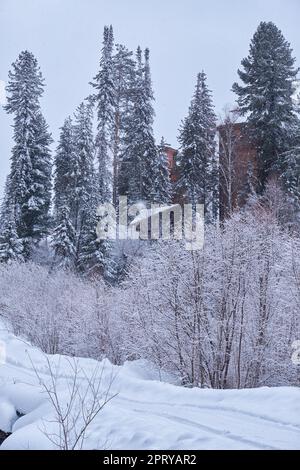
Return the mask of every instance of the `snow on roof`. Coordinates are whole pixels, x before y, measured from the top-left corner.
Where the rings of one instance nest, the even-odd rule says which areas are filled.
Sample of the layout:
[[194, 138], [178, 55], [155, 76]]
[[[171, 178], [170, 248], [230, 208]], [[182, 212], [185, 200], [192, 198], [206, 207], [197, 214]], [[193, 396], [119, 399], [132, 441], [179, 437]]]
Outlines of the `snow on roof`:
[[167, 206], [163, 206], [155, 208], [148, 209], [146, 208], [142, 208], [140, 214], [134, 218], [130, 224], [132, 226], [136, 225], [143, 221], [148, 219], [151, 217], [164, 212], [170, 212], [175, 209], [180, 205], [176, 204], [175, 204]]

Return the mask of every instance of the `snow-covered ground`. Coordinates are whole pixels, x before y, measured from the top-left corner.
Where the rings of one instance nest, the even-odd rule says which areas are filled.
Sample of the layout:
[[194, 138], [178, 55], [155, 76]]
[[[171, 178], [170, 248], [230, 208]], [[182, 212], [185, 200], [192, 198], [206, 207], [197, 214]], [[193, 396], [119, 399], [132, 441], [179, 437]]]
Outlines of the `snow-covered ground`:
[[[101, 363], [88, 359], [78, 359], [80, 382], [80, 386], [84, 389], [87, 377], [91, 377], [96, 367], [101, 374], [103, 391], [107, 390], [113, 376], [110, 394], [118, 393], [103, 409], [91, 425], [85, 443], [84, 448], [127, 449], [300, 449], [300, 389], [291, 387], [267, 388], [247, 390], [211, 390], [187, 389], [168, 383], [160, 382], [148, 364], [140, 361], [128, 363], [121, 367], [113, 366], [107, 361]], [[53, 449], [53, 445], [46, 434], [57, 432], [54, 411], [37, 376], [47, 385], [50, 381], [49, 370], [45, 355], [21, 339], [15, 338], [0, 321], [0, 345], [5, 346], [6, 358], [0, 366], [0, 430], [13, 432], [2, 444], [1, 449]], [[70, 359], [63, 356], [48, 356], [51, 364], [57, 372], [57, 387], [59, 400], [62, 405], [67, 405], [69, 390], [68, 386], [72, 383], [72, 369]], [[18, 418], [16, 411], [25, 415]]]

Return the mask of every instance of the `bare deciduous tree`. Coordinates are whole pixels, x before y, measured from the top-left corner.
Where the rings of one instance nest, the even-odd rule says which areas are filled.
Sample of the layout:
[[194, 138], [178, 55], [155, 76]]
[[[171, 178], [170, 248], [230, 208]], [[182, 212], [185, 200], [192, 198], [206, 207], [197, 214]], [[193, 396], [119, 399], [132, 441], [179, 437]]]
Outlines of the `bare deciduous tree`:
[[[90, 374], [86, 373], [84, 369], [80, 367], [78, 359], [65, 358], [70, 369], [70, 374], [68, 378], [61, 377], [62, 372], [60, 366], [60, 360], [56, 368], [51, 362], [48, 356], [45, 357], [47, 368], [47, 378], [43, 378], [31, 359], [31, 364], [38, 379], [52, 406], [54, 413], [54, 418], [51, 420], [44, 420], [42, 431], [55, 447], [61, 450], [82, 450], [89, 431], [93, 422], [103, 409], [116, 395], [111, 393], [111, 388], [113, 381], [113, 375], [110, 379], [106, 387], [103, 382], [103, 376], [104, 366], [97, 365]], [[61, 392], [61, 382], [66, 382], [66, 388]], [[53, 432], [48, 428], [54, 426], [59, 429]]]

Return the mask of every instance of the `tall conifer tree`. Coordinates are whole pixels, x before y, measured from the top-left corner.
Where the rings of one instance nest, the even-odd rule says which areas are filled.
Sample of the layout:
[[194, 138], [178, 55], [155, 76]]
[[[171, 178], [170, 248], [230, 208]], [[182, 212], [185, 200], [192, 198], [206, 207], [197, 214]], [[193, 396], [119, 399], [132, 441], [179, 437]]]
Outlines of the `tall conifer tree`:
[[97, 108], [97, 131], [96, 142], [98, 170], [99, 202], [101, 203], [111, 201], [112, 197], [113, 184], [112, 161], [113, 132], [114, 126], [115, 96], [114, 73], [113, 55], [114, 41], [113, 30], [112, 26], [105, 26], [104, 31], [102, 52], [99, 71], [92, 84], [95, 89], [94, 102]]
[[187, 117], [183, 120], [179, 135], [179, 141], [181, 145], [177, 160], [179, 171], [179, 179], [177, 184], [177, 188], [186, 198], [191, 204], [204, 204], [206, 219], [209, 220], [215, 215], [213, 208], [213, 202], [215, 195], [216, 182], [215, 159], [216, 159], [215, 150], [216, 119], [213, 108], [211, 94], [206, 83], [206, 74], [203, 72], [198, 74], [196, 86]]
[[295, 89], [294, 82], [298, 71], [295, 67], [295, 60], [292, 56], [292, 49], [277, 26], [271, 22], [261, 22], [251, 41], [249, 55], [241, 61], [242, 68], [237, 72], [243, 84], [234, 83], [233, 90], [238, 96], [237, 100], [240, 112], [247, 116], [248, 128], [249, 133], [257, 147], [259, 155], [259, 178], [262, 190], [270, 173], [277, 173], [282, 171], [283, 155], [291, 146], [296, 129], [299, 125], [295, 112], [295, 106], [292, 99]]
[[48, 230], [49, 220], [49, 212], [51, 189], [51, 163], [49, 147], [51, 140], [45, 120], [41, 112], [39, 100], [43, 92], [44, 81], [36, 59], [30, 51], [23, 51], [12, 65], [12, 69], [9, 73], [9, 79], [7, 89], [7, 103], [5, 107], [6, 111], [14, 115], [14, 139], [15, 143], [12, 153], [8, 193], [13, 205], [14, 218], [18, 236], [23, 240], [26, 247], [25, 256], [29, 257], [32, 242], [39, 241]]
[[122, 145], [122, 159], [120, 175], [120, 190], [122, 194], [127, 195], [130, 203], [149, 200], [154, 193], [155, 189], [156, 174], [157, 168], [158, 152], [153, 133], [153, 121], [154, 117], [153, 100], [153, 93], [151, 81], [149, 62], [149, 50], [145, 49], [145, 62], [142, 61], [142, 52], [139, 46], [136, 55], [136, 62], [135, 73], [131, 78], [131, 101], [128, 107], [128, 111], [125, 117], [125, 130]]

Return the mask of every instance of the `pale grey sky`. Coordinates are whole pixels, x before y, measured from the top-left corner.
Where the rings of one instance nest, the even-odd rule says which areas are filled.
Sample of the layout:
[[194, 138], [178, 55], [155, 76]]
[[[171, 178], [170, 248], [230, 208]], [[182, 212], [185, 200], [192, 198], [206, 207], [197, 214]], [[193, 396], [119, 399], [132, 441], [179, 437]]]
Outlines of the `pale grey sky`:
[[[242, 58], [248, 53], [249, 43], [260, 21], [274, 21], [291, 44], [300, 65], [300, 37], [299, 30], [300, 0], [61, 0], [0, 0], [0, 101], [3, 100], [1, 81], [6, 81], [11, 64], [22, 50], [28, 49], [34, 53], [38, 60], [47, 84], [42, 102], [43, 110], [53, 136], [57, 140], [58, 130], [66, 116], [73, 113], [76, 107], [90, 92], [89, 82], [97, 71], [100, 54], [103, 28], [105, 24], [113, 24], [116, 42], [125, 43], [129, 49], [150, 47], [152, 75], [156, 101], [155, 133], [158, 139], [162, 134], [172, 146], [176, 146], [177, 131], [181, 120], [186, 114], [194, 87], [197, 72], [204, 69], [208, 76], [208, 84], [212, 91], [217, 115], [227, 103], [233, 103], [235, 98], [230, 89], [237, 76], [236, 72]], [[10, 151], [12, 146], [11, 118], [0, 108], [0, 194], [9, 168]]]

